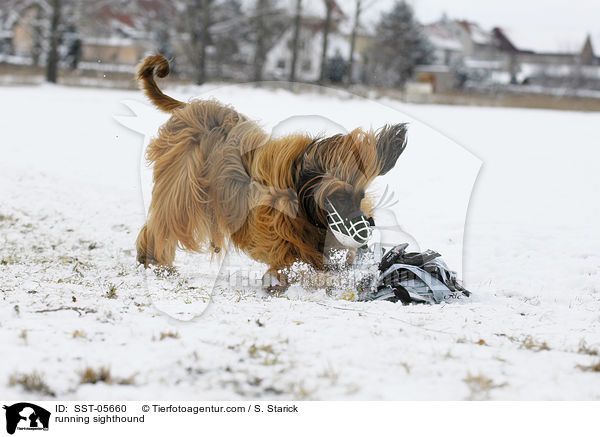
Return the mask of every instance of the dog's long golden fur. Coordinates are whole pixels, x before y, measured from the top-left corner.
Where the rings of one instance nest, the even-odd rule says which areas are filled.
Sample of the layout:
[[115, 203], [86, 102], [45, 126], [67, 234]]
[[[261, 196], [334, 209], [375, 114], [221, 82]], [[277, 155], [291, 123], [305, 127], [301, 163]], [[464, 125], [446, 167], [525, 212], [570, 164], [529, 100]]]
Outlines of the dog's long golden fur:
[[147, 95], [156, 106], [172, 115], [148, 147], [147, 157], [154, 167], [154, 185], [148, 219], [137, 239], [138, 261], [144, 264], [172, 265], [177, 247], [192, 251], [218, 251], [230, 240], [237, 249], [270, 266], [270, 271], [277, 271], [301, 260], [319, 269], [323, 267], [326, 230], [324, 212], [325, 199], [335, 193], [344, 195], [364, 211], [369, 209], [364, 193], [372, 180], [397, 156], [382, 158], [381, 151], [391, 144], [381, 144], [381, 137], [390, 136], [388, 143], [393, 141], [389, 132], [381, 131], [378, 135], [357, 129], [348, 134], [318, 140], [304, 135], [292, 135], [282, 138], [270, 138], [258, 125], [232, 108], [211, 100], [194, 100], [184, 104], [160, 92], [153, 78], [154, 69], [161, 78], [168, 74], [168, 63], [164, 57], [158, 55], [147, 58], [138, 69], [138, 77]]

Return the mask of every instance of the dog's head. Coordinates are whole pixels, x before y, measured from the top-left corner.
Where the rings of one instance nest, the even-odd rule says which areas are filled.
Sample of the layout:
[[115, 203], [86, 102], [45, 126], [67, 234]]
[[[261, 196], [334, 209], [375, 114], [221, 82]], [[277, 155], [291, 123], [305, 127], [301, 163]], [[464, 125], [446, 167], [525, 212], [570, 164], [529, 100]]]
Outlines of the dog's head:
[[375, 177], [386, 173], [393, 168], [398, 158], [406, 146], [406, 123], [382, 127], [377, 133], [367, 132], [357, 129], [346, 135], [339, 134], [328, 138], [315, 140], [306, 148], [297, 171], [296, 182], [296, 189], [302, 211], [314, 226], [330, 230], [342, 245], [349, 247], [360, 247], [367, 243], [371, 235], [372, 219], [368, 217], [364, 207], [366, 190]]

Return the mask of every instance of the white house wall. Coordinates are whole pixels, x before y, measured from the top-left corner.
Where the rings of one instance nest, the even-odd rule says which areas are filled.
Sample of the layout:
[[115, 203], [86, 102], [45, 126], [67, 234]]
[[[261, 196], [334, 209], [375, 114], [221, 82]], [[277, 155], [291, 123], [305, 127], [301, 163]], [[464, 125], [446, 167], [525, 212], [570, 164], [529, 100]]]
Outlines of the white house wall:
[[[302, 29], [300, 36], [300, 47], [297, 60], [296, 77], [298, 81], [315, 81], [319, 79], [322, 48], [322, 32], [313, 33], [308, 29]], [[293, 29], [286, 31], [280, 40], [269, 52], [266, 61], [264, 74], [266, 78], [277, 79], [287, 79], [290, 73], [292, 56], [291, 44], [293, 39]], [[339, 53], [345, 60], [349, 59], [350, 48], [350, 44], [346, 37], [335, 33], [329, 34], [327, 57], [330, 58]]]

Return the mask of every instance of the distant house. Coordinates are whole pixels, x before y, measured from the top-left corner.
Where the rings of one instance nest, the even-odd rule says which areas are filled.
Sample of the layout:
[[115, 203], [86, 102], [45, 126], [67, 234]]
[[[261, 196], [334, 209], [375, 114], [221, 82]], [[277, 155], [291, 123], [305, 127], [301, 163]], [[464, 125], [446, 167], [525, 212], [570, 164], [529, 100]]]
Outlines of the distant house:
[[496, 27], [488, 31], [475, 23], [463, 20], [452, 20], [445, 18], [436, 22], [424, 26], [424, 30], [434, 48], [434, 53], [438, 64], [447, 66], [460, 74], [472, 79], [473, 83], [518, 84], [535, 84], [553, 87], [569, 85], [600, 89], [600, 59], [595, 55], [590, 36], [587, 37], [580, 52], [567, 53], [549, 52], [540, 52], [520, 49], [502, 28]]
[[[82, 62], [100, 63], [114, 65], [135, 65], [147, 53], [154, 49], [154, 42], [153, 35], [146, 30], [142, 18], [135, 15], [134, 11], [122, 10], [109, 6], [99, 8], [92, 16], [83, 18], [80, 24], [82, 41]], [[150, 8], [152, 2], [145, 6]]]
[[434, 55], [438, 64], [456, 67], [462, 65], [473, 70], [496, 71], [506, 71], [510, 69], [511, 57], [516, 50], [510, 41], [499, 28], [487, 32], [476, 23], [464, 20], [452, 20], [445, 18], [437, 22], [425, 25], [423, 29], [434, 48]]
[[[324, 18], [324, 1], [320, 0], [311, 4], [303, 10], [299, 39], [299, 47], [296, 71], [296, 78], [300, 81], [315, 81], [319, 79], [320, 73], [323, 38]], [[294, 33], [294, 29], [290, 28], [282, 36], [275, 46], [267, 54], [264, 77], [277, 80], [289, 78], [292, 60], [292, 48]], [[348, 18], [336, 1], [332, 11], [332, 23], [328, 41], [327, 57], [330, 59], [340, 55], [344, 60], [348, 59], [350, 51], [350, 43], [347, 36], [341, 33], [341, 25]], [[318, 11], [323, 13], [317, 15]]]
[[590, 36], [588, 34], [580, 52], [546, 52], [520, 51], [518, 55], [519, 69], [519, 77], [521, 82], [532, 85], [539, 85], [549, 87], [563, 87], [595, 89], [600, 90], [600, 58], [595, 55]]
[[[456, 74], [448, 66], [442, 65], [420, 65], [415, 68], [414, 75], [414, 81], [411, 81], [406, 87], [407, 92], [412, 93], [423, 93], [427, 94], [432, 93], [443, 93], [448, 92], [454, 89], [456, 85]], [[427, 87], [423, 87], [426, 83]]]
[[28, 62], [37, 64], [42, 50], [42, 33], [39, 21], [40, 16], [44, 13], [43, 5], [33, 4], [29, 2], [17, 2], [13, 9], [0, 16], [0, 54], [10, 56], [14, 59], [23, 58], [28, 58]]
[[[146, 52], [153, 50], [153, 36], [148, 33], [143, 19], [135, 13], [135, 9], [132, 5], [128, 11], [126, 6], [119, 9], [113, 6], [102, 6], [93, 9], [89, 15], [78, 17], [77, 23], [63, 23], [63, 32], [60, 38], [61, 45], [59, 54], [64, 62], [76, 49], [77, 63], [82, 62], [84, 67], [100, 68], [99, 63], [117, 66], [136, 65]], [[44, 2], [37, 3], [24, 0], [16, 3], [16, 8], [0, 21], [0, 53], [12, 56], [12, 60], [37, 64], [43, 56], [47, 45], [47, 36], [42, 29], [51, 12]], [[145, 8], [144, 12], [147, 16], [150, 8], [162, 11], [168, 8], [168, 2], [164, 0], [138, 0]]]
[[464, 58], [469, 51], [467, 47], [467, 39], [465, 35], [465, 30], [459, 22], [449, 20], [445, 18], [437, 22], [427, 25], [423, 29], [434, 49], [434, 59], [437, 64], [449, 66], [455, 64]]

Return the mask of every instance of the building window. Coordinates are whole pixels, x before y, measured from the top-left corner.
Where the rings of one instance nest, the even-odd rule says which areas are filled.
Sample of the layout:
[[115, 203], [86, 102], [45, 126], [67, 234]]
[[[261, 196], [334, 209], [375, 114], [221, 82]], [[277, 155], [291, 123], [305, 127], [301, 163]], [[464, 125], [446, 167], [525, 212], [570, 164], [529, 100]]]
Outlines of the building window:
[[302, 71], [307, 72], [311, 70], [312, 65], [310, 60], [305, 60], [304, 62], [303, 60], [301, 67]]
[[279, 59], [277, 62], [277, 68], [280, 69], [285, 69], [286, 64], [285, 59]]

